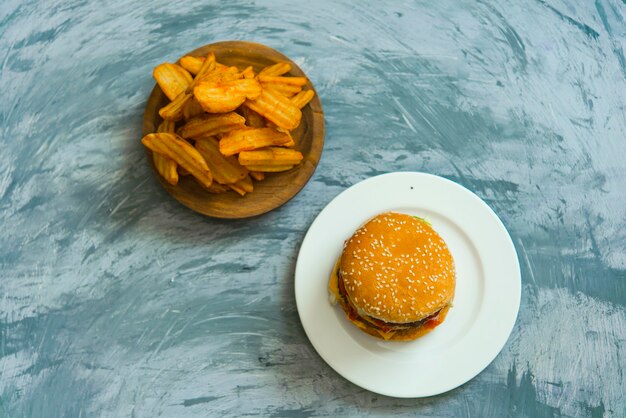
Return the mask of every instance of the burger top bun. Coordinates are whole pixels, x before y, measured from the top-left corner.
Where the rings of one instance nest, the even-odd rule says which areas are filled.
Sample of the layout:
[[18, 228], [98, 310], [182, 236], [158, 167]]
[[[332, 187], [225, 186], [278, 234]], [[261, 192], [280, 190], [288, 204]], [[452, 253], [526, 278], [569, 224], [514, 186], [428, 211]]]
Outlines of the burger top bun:
[[360, 315], [367, 315], [385, 322], [403, 324], [422, 320], [449, 305], [454, 297], [456, 280], [454, 261], [446, 244], [439, 234], [423, 219], [405, 214], [388, 212], [380, 214], [361, 226], [345, 244], [340, 263], [340, 272], [348, 296]]

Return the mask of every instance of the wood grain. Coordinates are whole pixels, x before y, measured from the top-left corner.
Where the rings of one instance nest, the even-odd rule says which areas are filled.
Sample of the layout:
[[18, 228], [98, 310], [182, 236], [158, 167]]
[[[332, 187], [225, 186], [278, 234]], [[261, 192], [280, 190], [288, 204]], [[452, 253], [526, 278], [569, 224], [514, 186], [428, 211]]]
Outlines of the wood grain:
[[[294, 197], [305, 185], [313, 174], [321, 157], [324, 144], [325, 127], [322, 106], [316, 91], [315, 97], [302, 111], [302, 119], [298, 128], [291, 132], [296, 144], [295, 148], [303, 154], [304, 158], [301, 164], [288, 171], [277, 173], [268, 173], [264, 181], [254, 183], [254, 191], [242, 197], [233, 192], [218, 194], [211, 194], [202, 189], [191, 176], [182, 176], [177, 186], [170, 185], [157, 173], [153, 163], [151, 151], [147, 151], [147, 159], [161, 185], [179, 202], [197, 212], [214, 218], [246, 218], [260, 215], [279, 207]], [[289, 62], [292, 68], [288, 75], [293, 76], [306, 76], [302, 70], [290, 59], [276, 50], [261, 44], [243, 41], [224, 41], [203, 46], [183, 55], [204, 56], [211, 51], [215, 53], [217, 61], [230, 66], [234, 65], [242, 69], [251, 65], [256, 72], [267, 66], [280, 62]], [[167, 98], [156, 84], [149, 97], [144, 114], [143, 135], [154, 132], [161, 121], [158, 110], [167, 103]], [[310, 80], [304, 88], [314, 90]]]

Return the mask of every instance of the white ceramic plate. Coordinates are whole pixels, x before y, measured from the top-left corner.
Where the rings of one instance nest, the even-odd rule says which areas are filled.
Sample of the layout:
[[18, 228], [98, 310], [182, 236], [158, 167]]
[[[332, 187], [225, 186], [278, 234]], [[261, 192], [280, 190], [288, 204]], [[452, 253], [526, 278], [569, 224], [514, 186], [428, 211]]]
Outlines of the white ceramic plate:
[[[315, 349], [328, 364], [346, 379], [370, 391], [393, 397], [426, 397], [446, 392], [463, 384], [481, 372], [498, 354], [506, 342], [513, 328], [520, 305], [521, 282], [518, 258], [509, 234], [500, 220], [484, 201], [465, 188], [447, 179], [425, 173], [399, 172], [382, 175], [365, 180], [344, 191], [327, 205], [312, 224], [301, 246], [295, 273], [295, 293], [298, 311], [305, 331]], [[387, 342], [365, 334], [349, 322], [339, 306], [331, 306], [328, 299], [327, 284], [333, 265], [341, 253], [343, 244], [361, 224], [377, 214], [386, 211], [396, 211], [428, 218], [435, 229], [446, 241], [455, 260], [457, 272], [457, 285], [454, 305], [443, 324], [427, 335], [412, 342]]]

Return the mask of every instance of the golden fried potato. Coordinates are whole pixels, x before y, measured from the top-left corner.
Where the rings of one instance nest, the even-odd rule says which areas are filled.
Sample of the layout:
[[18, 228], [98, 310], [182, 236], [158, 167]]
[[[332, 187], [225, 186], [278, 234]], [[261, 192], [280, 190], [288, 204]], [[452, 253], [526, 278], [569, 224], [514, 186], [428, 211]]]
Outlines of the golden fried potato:
[[176, 162], [165, 156], [156, 152], [153, 152], [153, 162], [156, 169], [159, 174], [169, 183], [173, 185], [177, 185], [179, 180]]
[[187, 56], [183, 56], [179, 61], [180, 66], [181, 66], [194, 76], [199, 72], [202, 65], [206, 58], [204, 57]]
[[180, 93], [185, 91], [192, 82], [192, 77], [186, 70], [177, 64], [167, 63], [163, 63], [154, 68], [153, 75], [159, 86], [164, 93], [170, 100], [174, 100]]
[[192, 146], [176, 134], [168, 133], [154, 133], [146, 135], [142, 139], [142, 144], [154, 152], [161, 154], [171, 159], [191, 173], [203, 187], [210, 187], [213, 182], [212, 174], [201, 154]]
[[212, 82], [219, 83], [230, 82], [241, 79], [240, 74], [229, 72], [213, 71], [204, 75], [199, 81], [204, 82]]
[[290, 77], [272, 76], [264, 74], [259, 74], [258, 79], [260, 83], [266, 83], [288, 85], [298, 86], [301, 87], [307, 84], [308, 79], [307, 81], [306, 77]]
[[[240, 73], [237, 67], [231, 67], [218, 63], [220, 62], [214, 61], [214, 56], [211, 60], [213, 64], [205, 71], [197, 73], [195, 78], [196, 82], [203, 81], [211, 81], [232, 80], [237, 79], [244, 78], [243, 73]], [[205, 62], [204, 57], [201, 62]]]
[[285, 62], [281, 62], [265, 68], [259, 72], [259, 76], [281, 76], [287, 73], [291, 70], [291, 65]]
[[209, 188], [205, 188], [208, 192], [214, 194], [218, 194], [226, 192], [230, 190], [228, 186], [220, 184], [216, 182], [213, 182], [211, 186]]
[[195, 78], [189, 88], [193, 88], [198, 81], [206, 74], [214, 70], [218, 65], [215, 59], [215, 56], [213, 52], [209, 52], [199, 68]]
[[182, 119], [184, 115], [184, 109], [188, 101], [192, 98], [191, 94], [185, 92], [181, 92], [175, 99], [165, 106], [159, 110], [159, 114], [164, 120], [168, 120], [175, 121]]
[[[177, 185], [179, 179], [176, 162], [169, 158], [159, 153], [153, 152], [153, 163], [158, 173], [169, 183], [173, 185]], [[165, 120], [157, 127], [157, 132], [161, 133], [168, 132], [173, 133], [175, 129], [175, 122], [167, 120]]]
[[153, 161], [157, 172], [170, 184], [177, 185], [181, 176], [192, 175], [204, 189], [211, 193], [222, 193], [232, 189], [242, 196], [254, 190], [253, 180], [262, 181], [268, 173], [289, 170], [302, 162], [303, 154], [293, 149], [296, 145], [290, 131], [298, 127], [302, 118], [302, 110], [315, 96], [314, 90], [301, 90], [308, 82], [306, 77], [288, 76], [292, 66], [284, 61], [264, 68], [257, 74], [251, 65], [243, 69], [216, 62], [215, 54], [211, 52], [204, 57], [182, 56], [177, 64], [163, 63], [154, 69], [153, 76], [170, 102], [158, 111], [163, 120], [156, 133], [143, 136], [142, 143], [153, 152]]
[[279, 127], [289, 130], [293, 130], [299, 125], [302, 115], [301, 111], [287, 98], [271, 90], [263, 90], [260, 95], [255, 99], [249, 99], [244, 102], [244, 105], [255, 111], [274, 123]]
[[227, 72], [232, 72], [232, 73], [240, 75], [239, 78], [244, 78], [242, 73], [240, 73], [238, 68], [235, 66], [223, 66], [226, 67], [224, 71]]
[[[184, 91], [180, 92], [172, 101], [172, 102], [159, 110], [160, 115], [163, 119], [176, 120], [181, 120], [184, 116], [184, 110], [187, 105], [187, 103], [193, 95], [193, 90], [197, 83], [208, 73], [214, 70], [216, 66], [215, 57], [211, 51], [207, 56], [202, 63], [197, 74], [186, 87]], [[186, 72], [182, 67], [178, 66], [177, 67]]]
[[209, 73], [215, 70], [217, 65], [214, 53], [210, 52], [206, 57], [198, 57], [186, 56], [180, 59], [181, 67], [183, 64], [189, 68], [194, 72], [195, 76], [192, 81], [186, 89], [186, 93], [192, 93], [195, 85], [205, 77], [207, 73]]
[[160, 133], [174, 133], [175, 131], [175, 121], [167, 120], [163, 120], [161, 123], [157, 128], [157, 132]]
[[265, 127], [265, 119], [260, 115], [249, 108], [244, 106], [240, 106], [239, 110], [245, 119], [246, 120], [245, 125], [254, 128], [261, 128]]
[[269, 147], [252, 151], [243, 151], [239, 153], [238, 160], [241, 165], [248, 166], [274, 166], [297, 165], [302, 161], [303, 155], [298, 151], [291, 149], [279, 147]]
[[265, 179], [265, 173], [263, 172], [254, 171], [250, 171], [249, 174], [253, 179], [257, 181], [261, 181]]
[[219, 145], [220, 152], [226, 156], [233, 155], [243, 151], [249, 151], [270, 146], [277, 146], [289, 143], [292, 139], [290, 133], [281, 132], [271, 128], [246, 128], [231, 131], [222, 136]]
[[294, 167], [294, 165], [251, 165], [245, 167], [252, 172], [279, 172], [286, 171]]
[[248, 176], [243, 179], [235, 184], [238, 186], [243, 188], [248, 193], [253, 191], [254, 187], [251, 178]]
[[210, 113], [226, 113], [234, 110], [248, 99], [254, 99], [260, 96], [262, 92], [261, 85], [255, 79], [237, 79], [228, 81], [202, 81], [195, 86], [194, 91], [194, 95], [203, 108]]
[[250, 79], [254, 78], [255, 76], [254, 70], [253, 70], [252, 66], [249, 66], [245, 68], [241, 73], [243, 77], [243, 78]]
[[243, 196], [247, 193], [252, 192], [254, 188], [253, 185], [251, 178], [247, 175], [244, 179], [232, 184], [228, 184], [228, 188], [229, 187], [236, 192], [242, 196]]
[[222, 184], [236, 183], [244, 179], [248, 174], [248, 170], [241, 166], [235, 156], [226, 157], [220, 153], [218, 141], [212, 137], [196, 141], [195, 147], [204, 158], [213, 175], [214, 180]]
[[261, 83], [261, 85], [264, 89], [273, 90], [273, 91], [289, 98], [300, 92], [303, 89], [299, 86], [285, 84], [269, 83]]
[[194, 117], [205, 113], [204, 110], [195, 97], [196, 96], [192, 96], [185, 104], [182, 109], [183, 115], [183, 120], [188, 120]]
[[297, 107], [301, 109], [307, 105], [313, 98], [315, 94], [313, 90], [305, 90], [307, 91], [302, 91], [290, 98], [291, 102]]
[[191, 119], [190, 119], [180, 128], [179, 133], [183, 138], [199, 138], [211, 136], [230, 131], [244, 126], [245, 121], [244, 117], [234, 112], [219, 114], [202, 114]]
[[[285, 129], [277, 126], [272, 122], [268, 120], [264, 119], [265, 123], [265, 127], [274, 129], [280, 132], [290, 133], [288, 132], [290, 131]], [[292, 148], [296, 145], [294, 140], [291, 136], [291, 140], [286, 143], [281, 145], [283, 147]]]
[[291, 139], [291, 140], [286, 142], [286, 143], [279, 145], [282, 147], [288, 148], [292, 148], [296, 146], [296, 142], [291, 135], [287, 129], [283, 128], [279, 128], [274, 122], [270, 122], [269, 120], [265, 120], [265, 127], [275, 129], [279, 132], [283, 132], [287, 134], [288, 134]]
[[292, 140], [282, 145], [282, 147], [291, 148], [295, 147], [295, 145], [296, 145], [294, 140], [292, 136]]

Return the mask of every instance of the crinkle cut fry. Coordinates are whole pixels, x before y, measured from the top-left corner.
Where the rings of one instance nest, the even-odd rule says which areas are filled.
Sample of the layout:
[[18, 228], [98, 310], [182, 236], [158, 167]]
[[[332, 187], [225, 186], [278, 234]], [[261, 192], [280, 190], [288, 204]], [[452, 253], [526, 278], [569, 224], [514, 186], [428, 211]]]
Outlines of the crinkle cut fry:
[[202, 107], [209, 113], [223, 113], [230, 112], [238, 108], [247, 99], [255, 99], [262, 94], [262, 88], [256, 79], [235, 79], [233, 80], [211, 81], [202, 81], [195, 86], [193, 91], [194, 95]]
[[154, 133], [146, 135], [142, 139], [142, 144], [153, 151], [162, 154], [171, 159], [191, 173], [203, 187], [210, 187], [213, 181], [212, 174], [201, 154], [192, 146], [176, 134], [168, 133]]
[[221, 153], [226, 156], [233, 155], [243, 151], [248, 151], [269, 146], [278, 146], [283, 145], [292, 141], [291, 135], [287, 132], [281, 132], [271, 128], [245, 128], [247, 129], [234, 130], [229, 132], [222, 137], [219, 145]]
[[294, 96], [290, 98], [291, 102], [297, 107], [300, 109], [304, 108], [313, 98], [315, 94], [313, 90], [305, 90], [307, 91], [302, 91], [298, 93]]
[[248, 174], [248, 170], [240, 164], [235, 156], [226, 157], [220, 153], [217, 140], [213, 138], [204, 139], [196, 141], [195, 148], [201, 153], [213, 175], [214, 180], [222, 184], [227, 184], [236, 183], [244, 179]]
[[289, 77], [277, 76], [270, 76], [263, 74], [259, 74], [258, 79], [261, 83], [268, 83], [288, 85], [298, 86], [301, 87], [307, 84], [308, 81], [306, 77], [297, 77], [293, 76]]
[[[177, 171], [178, 166], [176, 162], [165, 156], [156, 152], [152, 152], [154, 165], [158, 173], [170, 184], [177, 185], [179, 180], [178, 169]], [[157, 129], [157, 133], [173, 133], [175, 129], [175, 122], [167, 120], [163, 120]]]
[[186, 70], [177, 64], [167, 63], [162, 63], [155, 67], [153, 71], [153, 76], [157, 82], [163, 93], [167, 96], [169, 100], [174, 100], [180, 93], [185, 91], [192, 82], [192, 77]]
[[248, 175], [247, 177], [237, 183], [229, 184], [228, 185], [230, 188], [242, 196], [246, 195], [245, 194], [253, 191], [254, 187], [250, 177]]
[[265, 68], [259, 72], [259, 77], [260, 75], [269, 76], [281, 76], [287, 73], [291, 70], [291, 65], [286, 62], [281, 62]]
[[287, 98], [269, 90], [265, 89], [257, 99], [253, 100], [245, 100], [244, 105], [265, 117], [265, 118], [274, 123], [279, 127], [289, 130], [297, 128], [300, 122], [302, 115], [301, 111]]
[[294, 165], [250, 165], [245, 167], [252, 172], [266, 172], [268, 173], [273, 172], [279, 172], [286, 171], [294, 167]]
[[203, 114], [188, 120], [179, 130], [179, 134], [184, 138], [196, 138], [216, 135], [222, 133], [244, 126], [245, 118], [238, 114], [233, 112], [222, 114]]
[[299, 86], [289, 85], [285, 84], [267, 83], [261, 83], [261, 86], [265, 89], [272, 90], [282, 95], [290, 98], [301, 91], [303, 89]]
[[298, 151], [291, 149], [279, 147], [269, 147], [252, 151], [243, 151], [239, 153], [238, 158], [239, 163], [246, 166], [253, 166], [255, 165], [262, 166], [295, 165], [300, 163], [304, 156]]

